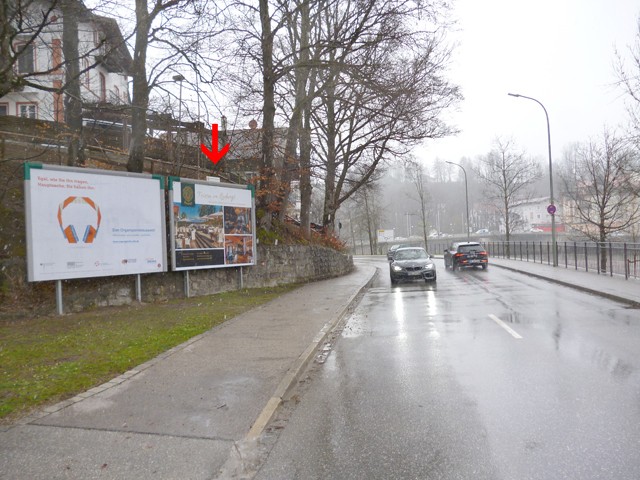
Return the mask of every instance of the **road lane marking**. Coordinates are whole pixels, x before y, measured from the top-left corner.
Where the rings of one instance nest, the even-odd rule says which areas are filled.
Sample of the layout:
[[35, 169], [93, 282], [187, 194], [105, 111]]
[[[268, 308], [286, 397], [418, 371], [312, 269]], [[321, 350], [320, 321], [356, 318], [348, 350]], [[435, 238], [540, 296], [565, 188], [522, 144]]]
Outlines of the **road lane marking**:
[[521, 336], [510, 327], [504, 322], [496, 316], [492, 314], [489, 314], [489, 317], [500, 326], [516, 339], [522, 339], [523, 337]]

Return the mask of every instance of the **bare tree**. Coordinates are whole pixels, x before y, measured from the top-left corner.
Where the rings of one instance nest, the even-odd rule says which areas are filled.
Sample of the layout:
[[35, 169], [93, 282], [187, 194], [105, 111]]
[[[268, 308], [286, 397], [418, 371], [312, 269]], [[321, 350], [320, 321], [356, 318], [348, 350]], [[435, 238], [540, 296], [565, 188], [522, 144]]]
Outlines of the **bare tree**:
[[[360, 189], [343, 205], [344, 211], [348, 212], [346, 215], [354, 250], [356, 246], [356, 234], [362, 247], [362, 237], [365, 236], [368, 240], [369, 250], [369, 254], [375, 255], [378, 250], [377, 232], [380, 227], [381, 223], [383, 209], [380, 204], [381, 195], [379, 185], [373, 183], [367, 185]], [[362, 252], [364, 255], [364, 248]]]
[[158, 32], [152, 32], [153, 23], [163, 13], [178, 5], [182, 0], [155, 0], [151, 5], [151, 10], [149, 10], [147, 0], [135, 0], [135, 10], [136, 22], [135, 41], [132, 71], [133, 80], [132, 97], [132, 134], [127, 169], [132, 172], [142, 172], [144, 167], [145, 140], [147, 128], [147, 111], [149, 103], [150, 87], [147, 75], [147, 54], [151, 36]]
[[72, 166], [85, 164], [83, 132], [83, 103], [80, 88], [80, 60], [79, 47], [78, 24], [82, 6], [75, 0], [60, 0], [60, 6], [62, 13], [63, 23], [62, 47], [65, 63], [65, 121], [70, 131], [68, 146], [67, 164]]
[[429, 224], [428, 220], [429, 216], [429, 206], [430, 196], [427, 183], [428, 178], [422, 165], [414, 161], [408, 164], [408, 168], [410, 172], [410, 177], [415, 189], [416, 199], [419, 205], [421, 223], [422, 225], [422, 232], [425, 248], [428, 252], [428, 228]]
[[[571, 208], [564, 216], [570, 222], [570, 226], [595, 242], [605, 242], [612, 233], [627, 230], [636, 225], [640, 219], [640, 204], [638, 200], [640, 163], [637, 152], [632, 149], [629, 142], [606, 130], [599, 140], [576, 145], [565, 155], [564, 164], [560, 174], [565, 191], [571, 201]], [[601, 256], [601, 267], [606, 270], [607, 262], [606, 248]]]
[[475, 172], [485, 185], [485, 194], [491, 203], [501, 214], [505, 230], [506, 241], [509, 242], [513, 227], [518, 218], [513, 210], [514, 206], [528, 198], [530, 194], [529, 189], [542, 174], [540, 165], [526, 156], [524, 152], [517, 149], [511, 140], [504, 140], [497, 138], [495, 142], [495, 147], [490, 153], [480, 159]]
[[[203, 95], [214, 104], [213, 97], [204, 92], [203, 85], [220, 85], [218, 74], [222, 68], [217, 61], [215, 38], [223, 28], [217, 23], [222, 17], [215, 2], [208, 0], [155, 0], [151, 3], [144, 0], [135, 0], [135, 41], [132, 71], [133, 80], [132, 99], [132, 137], [127, 167], [129, 171], [139, 172], [143, 170], [148, 111], [151, 93], [155, 88], [166, 96], [176, 97], [166, 85], [174, 82], [173, 77], [179, 74], [199, 98]], [[148, 52], [152, 48], [152, 55]]]
[[634, 134], [633, 135], [636, 147], [640, 146], [640, 16], [637, 22], [637, 31], [634, 44], [628, 47], [629, 61], [625, 63], [624, 55], [616, 50], [616, 69], [619, 82], [626, 93], [629, 101], [628, 105], [628, 109]]
[[440, 113], [459, 99], [458, 90], [441, 77], [449, 52], [443, 46], [439, 35], [413, 31], [405, 23], [411, 10], [408, 5], [384, 4], [371, 0], [354, 16], [352, 11], [339, 11], [328, 17], [326, 29], [339, 38], [356, 38], [348, 55], [338, 59], [337, 52], [330, 52], [327, 69], [321, 72], [323, 87], [320, 105], [314, 111], [316, 130], [315, 150], [322, 161], [320, 170], [325, 183], [325, 211], [323, 223], [332, 226], [337, 208], [358, 189], [370, 181], [381, 162], [390, 161], [408, 152], [411, 147], [428, 138], [436, 138], [450, 134], [452, 130], [440, 121]]

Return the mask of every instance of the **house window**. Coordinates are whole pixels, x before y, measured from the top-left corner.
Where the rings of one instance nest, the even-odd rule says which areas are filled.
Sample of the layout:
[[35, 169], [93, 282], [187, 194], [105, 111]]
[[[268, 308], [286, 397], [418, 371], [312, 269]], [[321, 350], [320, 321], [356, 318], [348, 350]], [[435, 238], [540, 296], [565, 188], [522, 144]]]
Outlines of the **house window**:
[[34, 64], [35, 55], [33, 43], [29, 44], [24, 43], [16, 45], [16, 50], [19, 54], [17, 63], [18, 73], [21, 74], [33, 73], [35, 71]]
[[0, 116], [7, 116], [8, 114], [9, 105], [6, 103], [2, 103], [4, 104], [0, 104]]
[[19, 103], [17, 106], [17, 112], [18, 116], [27, 118], [31, 118], [33, 119], [37, 118], [37, 104], [33, 103]]
[[105, 74], [100, 73], [99, 75], [100, 81], [100, 101], [102, 102], [106, 102], [106, 79], [104, 75]]
[[52, 67], [53, 71], [60, 71], [62, 64], [62, 46], [61, 39], [52, 39]]
[[82, 61], [82, 69], [86, 72], [82, 75], [84, 75], [84, 82], [87, 89], [90, 89], [91, 87], [90, 71], [89, 66], [89, 60], [85, 58]]

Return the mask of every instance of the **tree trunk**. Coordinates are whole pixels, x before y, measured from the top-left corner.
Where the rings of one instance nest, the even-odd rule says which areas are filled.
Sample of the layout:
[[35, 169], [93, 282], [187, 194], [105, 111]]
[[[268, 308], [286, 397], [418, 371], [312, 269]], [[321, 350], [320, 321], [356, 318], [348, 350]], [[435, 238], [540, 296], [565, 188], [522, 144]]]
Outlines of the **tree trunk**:
[[0, 98], [14, 90], [15, 74], [13, 66], [14, 62], [11, 57], [12, 53], [10, 37], [16, 32], [11, 23], [11, 11], [9, 2], [3, 1], [0, 4], [0, 24], [4, 34], [0, 36]]
[[147, 112], [149, 96], [149, 88], [146, 71], [146, 62], [148, 42], [148, 34], [150, 26], [150, 18], [147, 8], [147, 0], [135, 0], [137, 28], [132, 69], [133, 82], [132, 95], [132, 131], [127, 168], [130, 172], [142, 172], [144, 168], [145, 142], [147, 127]]
[[604, 227], [601, 226], [599, 233], [599, 240], [598, 247], [600, 251], [600, 271], [606, 274], [607, 270], [608, 258], [606, 240], [606, 233]]
[[336, 130], [336, 125], [334, 90], [333, 86], [329, 83], [327, 87], [327, 151], [326, 166], [325, 189], [325, 193], [323, 215], [323, 226], [333, 232], [336, 207], [335, 201], [336, 187], [336, 165], [337, 161], [336, 142], [337, 133]]
[[278, 181], [275, 177], [273, 154], [274, 136], [275, 102], [275, 77], [273, 65], [273, 38], [268, 0], [259, 0], [260, 17], [262, 32], [261, 42], [263, 69], [263, 121], [260, 183], [259, 188], [262, 192], [258, 195], [258, 203], [257, 208], [262, 211], [261, 226], [269, 230], [272, 224], [273, 206], [278, 185]]
[[310, 127], [311, 116], [309, 104], [307, 104], [305, 110], [304, 126], [300, 133], [300, 184], [301, 206], [301, 212], [300, 216], [301, 226], [305, 238], [309, 239], [311, 235], [310, 226], [310, 219], [312, 192], [311, 177], [311, 125]]
[[300, 164], [296, 157], [297, 145], [301, 143], [301, 135], [303, 127], [303, 115], [307, 102], [307, 86], [309, 75], [309, 70], [307, 66], [309, 58], [309, 32], [310, 28], [309, 9], [309, 0], [303, 0], [301, 6], [301, 20], [300, 43], [299, 47], [300, 53], [294, 73], [295, 77], [295, 101], [289, 124], [285, 149], [285, 161], [282, 179], [283, 185], [279, 214], [281, 222], [285, 220], [292, 179], [294, 170], [300, 171]]
[[60, 3], [63, 19], [63, 54], [65, 62], [65, 96], [64, 100], [65, 112], [65, 121], [70, 132], [68, 147], [67, 162], [68, 166], [84, 165], [85, 161], [84, 151], [82, 102], [80, 89], [79, 66], [78, 11], [74, 1], [66, 0]]

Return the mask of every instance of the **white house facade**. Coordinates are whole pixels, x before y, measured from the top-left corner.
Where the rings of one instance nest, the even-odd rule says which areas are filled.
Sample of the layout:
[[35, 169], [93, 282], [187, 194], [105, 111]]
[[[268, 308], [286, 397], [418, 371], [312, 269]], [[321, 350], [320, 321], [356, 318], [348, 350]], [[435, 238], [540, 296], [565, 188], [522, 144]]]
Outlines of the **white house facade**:
[[[78, 34], [79, 40], [81, 96], [84, 104], [101, 105], [99, 104], [124, 105], [130, 104], [128, 80], [131, 57], [119, 28], [115, 20], [94, 14], [78, 1], [79, 20], [78, 25]], [[34, 42], [27, 46], [16, 62], [15, 69], [19, 75], [29, 74], [28, 81], [51, 88], [62, 88], [65, 83], [65, 72], [62, 40], [63, 22], [60, 10], [54, 10], [49, 16], [46, 24]], [[15, 91], [0, 98], [0, 115], [9, 115], [61, 122], [64, 122], [64, 94], [45, 91], [27, 85], [20, 91]], [[25, 30], [24, 38], [18, 37], [13, 43], [14, 52], [23, 47], [34, 34]], [[32, 6], [34, 10], [48, 8], [48, 1], [39, 3], [35, 1]]]

